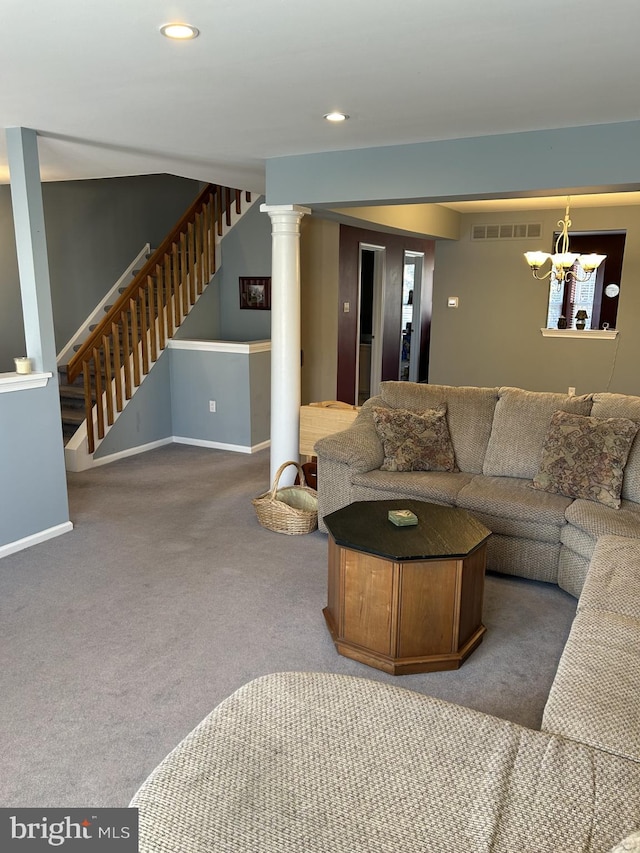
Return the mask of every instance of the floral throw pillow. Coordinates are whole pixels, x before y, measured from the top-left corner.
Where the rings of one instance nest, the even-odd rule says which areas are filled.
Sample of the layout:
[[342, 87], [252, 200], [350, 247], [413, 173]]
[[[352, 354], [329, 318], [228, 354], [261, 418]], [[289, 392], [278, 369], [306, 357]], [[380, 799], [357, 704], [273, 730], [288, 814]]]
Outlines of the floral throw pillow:
[[557, 411], [552, 416], [543, 446], [540, 467], [532, 482], [534, 488], [571, 497], [592, 500], [614, 508], [620, 508], [624, 467], [634, 439], [640, 424], [626, 418], [609, 418], [603, 419]]
[[446, 417], [446, 406], [442, 405], [437, 408], [419, 413], [402, 409], [373, 408], [373, 417], [375, 428], [383, 446], [384, 458], [381, 470], [397, 472], [418, 471], [458, 471]]

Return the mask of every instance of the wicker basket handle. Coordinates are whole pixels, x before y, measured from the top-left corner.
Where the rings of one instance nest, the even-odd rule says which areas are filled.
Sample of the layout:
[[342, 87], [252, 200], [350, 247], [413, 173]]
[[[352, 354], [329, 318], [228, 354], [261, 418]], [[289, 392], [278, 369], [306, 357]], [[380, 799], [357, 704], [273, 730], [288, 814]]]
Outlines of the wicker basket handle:
[[288, 461], [281, 464], [275, 475], [270, 495], [272, 499], [274, 499], [278, 488], [279, 479], [286, 468], [292, 465], [296, 466], [298, 470], [300, 478], [300, 486], [306, 486], [306, 482], [303, 469], [299, 463], [295, 461]]

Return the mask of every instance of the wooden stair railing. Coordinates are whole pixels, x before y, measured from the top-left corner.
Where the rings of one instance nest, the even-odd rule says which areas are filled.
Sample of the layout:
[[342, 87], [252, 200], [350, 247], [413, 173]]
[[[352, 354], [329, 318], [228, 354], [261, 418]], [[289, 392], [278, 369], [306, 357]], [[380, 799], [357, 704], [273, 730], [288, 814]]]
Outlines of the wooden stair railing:
[[[239, 215], [242, 211], [242, 191], [210, 184], [205, 187], [169, 234], [144, 265], [68, 363], [67, 372], [69, 384], [83, 373], [88, 452], [95, 452], [96, 440], [93, 419], [94, 397], [96, 401], [97, 438], [105, 438], [105, 421], [110, 426], [134, 391], [182, 322], [215, 272], [216, 233], [220, 238], [223, 233], [223, 223], [230, 227], [232, 205]], [[251, 201], [250, 193], [243, 193], [247, 202]]]

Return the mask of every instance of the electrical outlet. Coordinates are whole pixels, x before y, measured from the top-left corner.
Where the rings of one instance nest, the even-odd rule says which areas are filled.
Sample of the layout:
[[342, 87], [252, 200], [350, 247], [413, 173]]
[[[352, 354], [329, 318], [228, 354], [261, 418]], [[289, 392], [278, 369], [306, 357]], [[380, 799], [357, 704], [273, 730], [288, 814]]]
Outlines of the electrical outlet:
[[569, 397], [572, 397], [576, 395], [576, 388], [574, 387], [569, 387], [568, 389], [568, 393]]
[[216, 411], [216, 401], [210, 399], [209, 404], [209, 412], [211, 413], [215, 413]]

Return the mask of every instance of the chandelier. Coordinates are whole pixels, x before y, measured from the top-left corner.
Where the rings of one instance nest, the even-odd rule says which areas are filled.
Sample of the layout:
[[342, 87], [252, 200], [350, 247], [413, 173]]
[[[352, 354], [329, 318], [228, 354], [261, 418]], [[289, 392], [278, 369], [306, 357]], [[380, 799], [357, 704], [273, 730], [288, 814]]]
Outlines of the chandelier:
[[[567, 281], [570, 277], [577, 281], [587, 281], [593, 273], [605, 259], [607, 255], [594, 254], [580, 255], [569, 250], [569, 238], [568, 231], [572, 224], [569, 215], [569, 197], [567, 203], [564, 219], [558, 221], [558, 225], [561, 230], [556, 241], [554, 254], [541, 251], [530, 251], [525, 253], [525, 258], [531, 269], [533, 277], [539, 280], [543, 280], [553, 274], [554, 278], [558, 284]], [[547, 260], [551, 260], [551, 268], [544, 274], [539, 274], [540, 268], [545, 264]]]

